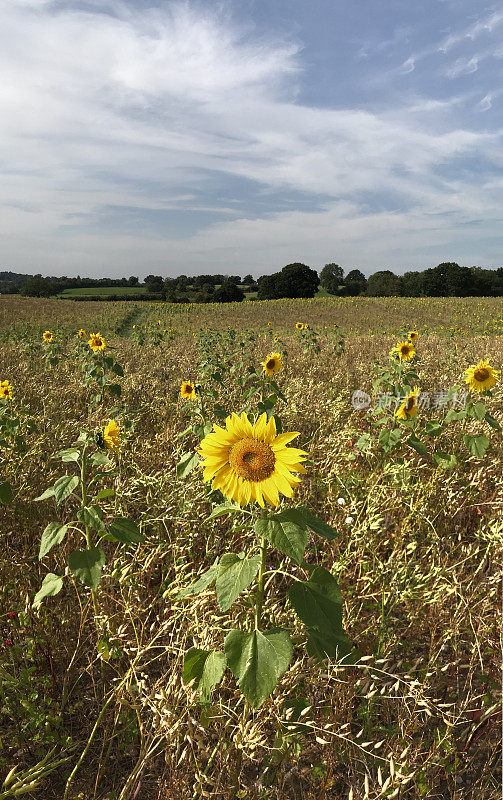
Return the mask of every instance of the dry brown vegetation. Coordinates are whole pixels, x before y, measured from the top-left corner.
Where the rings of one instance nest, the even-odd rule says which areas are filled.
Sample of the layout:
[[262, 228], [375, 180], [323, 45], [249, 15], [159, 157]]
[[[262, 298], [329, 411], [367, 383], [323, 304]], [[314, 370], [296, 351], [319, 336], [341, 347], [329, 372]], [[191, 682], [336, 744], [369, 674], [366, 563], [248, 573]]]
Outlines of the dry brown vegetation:
[[[107, 515], [121, 513], [141, 524], [146, 542], [125, 547], [106, 542], [107, 566], [99, 588], [101, 625], [108, 631], [111, 651], [108, 660], [97, 657], [95, 624], [88, 589], [72, 580], [60, 594], [33, 610], [32, 599], [47, 571], [64, 574], [72, 544], [68, 541], [37, 562], [38, 545], [43, 528], [56, 514], [53, 502], [33, 502], [62, 472], [54, 453], [74, 443], [81, 428], [100, 428], [110, 418], [111, 399], [89, 415], [87, 396], [71, 354], [50, 368], [13, 340], [0, 347], [0, 379], [10, 378], [18, 404], [28, 407], [39, 431], [27, 435], [27, 452], [9, 452], [1, 469], [14, 488], [14, 504], [0, 509], [3, 552], [0, 568], [1, 617], [0, 778], [15, 764], [25, 770], [51, 750], [50, 760], [68, 756], [30, 796], [47, 800], [63, 797], [66, 778], [79, 759], [98, 717], [99, 725], [73, 782], [69, 798], [137, 800], [201, 798], [370, 798], [494, 800], [500, 797], [499, 638], [499, 593], [503, 495], [501, 434], [491, 431], [491, 447], [481, 460], [459, 450], [459, 425], [448, 428], [442, 448], [458, 454], [458, 463], [450, 470], [436, 469], [409, 448], [385, 458], [374, 450], [362, 455], [353, 446], [370, 424], [367, 412], [355, 412], [349, 403], [353, 388], [370, 389], [370, 366], [373, 359], [385, 360], [395, 339], [385, 335], [350, 335], [343, 355], [335, 355], [328, 339], [321, 337], [321, 353], [303, 353], [292, 330], [297, 318], [323, 330], [337, 323], [344, 329], [432, 328], [436, 314], [437, 333], [420, 337], [421, 388], [432, 391], [459, 383], [465, 367], [486, 356], [500, 369], [503, 362], [502, 337], [477, 334], [483, 327], [469, 309], [472, 301], [481, 320], [501, 325], [501, 299], [413, 301], [402, 299], [343, 301], [302, 302], [295, 301], [169, 310], [145, 304], [72, 303], [2, 298], [1, 319], [30, 325], [68, 330], [92, 326], [108, 337], [123, 368], [120, 424], [129, 425], [118, 461], [118, 476], [102, 478], [117, 494], [103, 503]], [[352, 665], [317, 664], [299, 647], [273, 695], [257, 712], [247, 707], [228, 671], [206, 710], [180, 678], [184, 654], [190, 646], [220, 647], [223, 630], [246, 619], [246, 602], [237, 601], [224, 616], [211, 589], [187, 601], [175, 597], [223, 551], [238, 551], [254, 536], [240, 517], [206, 520], [211, 509], [198, 469], [182, 480], [176, 477], [176, 463], [186, 446], [177, 437], [187, 423], [179, 391], [181, 379], [196, 379], [200, 354], [191, 331], [203, 328], [256, 328], [244, 355], [257, 365], [270, 350], [283, 345], [289, 354], [280, 377], [287, 401], [279, 410], [286, 430], [300, 430], [300, 445], [309, 452], [308, 473], [295, 497], [340, 532], [332, 543], [311, 539], [305, 558], [325, 566], [337, 577], [344, 599], [344, 623], [363, 656]], [[264, 605], [265, 622], [285, 625], [302, 639], [303, 629], [285, 601], [285, 581], [278, 575]], [[158, 317], [179, 335], [155, 347], [112, 335], [130, 333], [132, 324], [156, 326]], [[226, 375], [220, 401], [228, 410], [240, 410], [241, 392], [235, 381], [236, 375]], [[486, 403], [501, 422], [503, 405], [500, 387]], [[472, 331], [446, 339], [440, 325]], [[63, 519], [72, 519], [70, 498], [56, 511]], [[281, 345], [272, 343], [274, 331], [287, 331]], [[307, 710], [294, 726], [296, 701]]]

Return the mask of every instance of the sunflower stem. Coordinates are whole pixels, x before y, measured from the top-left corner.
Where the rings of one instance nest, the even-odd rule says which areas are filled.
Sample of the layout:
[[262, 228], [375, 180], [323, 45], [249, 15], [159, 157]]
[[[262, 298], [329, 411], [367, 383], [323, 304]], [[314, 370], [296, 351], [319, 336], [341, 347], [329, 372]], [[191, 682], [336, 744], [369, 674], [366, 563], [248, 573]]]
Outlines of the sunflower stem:
[[[265, 538], [261, 536], [260, 545], [261, 564], [260, 565], [257, 583], [255, 609], [255, 630], [259, 630], [260, 626], [264, 595], [264, 582], [267, 554], [267, 542]], [[266, 518], [266, 512], [261, 513], [262, 518]]]
[[[86, 474], [86, 470], [87, 462], [86, 458], [87, 442], [83, 447], [81, 459], [81, 486], [82, 508], [86, 508], [88, 499], [87, 495]], [[99, 609], [96, 590], [91, 587], [91, 594], [95, 618], [95, 623], [99, 634], [100, 632], [98, 619], [99, 615]], [[84, 523], [86, 545], [88, 550], [92, 548], [93, 546], [90, 529], [88, 525]]]

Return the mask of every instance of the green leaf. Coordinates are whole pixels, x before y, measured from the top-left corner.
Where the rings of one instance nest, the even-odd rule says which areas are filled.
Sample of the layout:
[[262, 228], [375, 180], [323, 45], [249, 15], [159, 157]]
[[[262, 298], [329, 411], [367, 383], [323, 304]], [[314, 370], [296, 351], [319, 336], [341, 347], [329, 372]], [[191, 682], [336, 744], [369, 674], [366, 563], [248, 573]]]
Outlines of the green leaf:
[[33, 603], [33, 607], [38, 607], [41, 603], [42, 599], [47, 596], [53, 596], [57, 594], [61, 591], [63, 584], [63, 578], [53, 573], [48, 573], [44, 578], [41, 587], [34, 597]]
[[281, 629], [274, 629], [265, 633], [256, 630], [251, 633], [238, 630], [230, 630], [225, 639], [224, 648], [228, 664], [243, 694], [253, 708], [258, 708], [264, 702], [274, 689], [282, 675], [289, 666], [293, 652], [292, 644], [288, 633]]
[[116, 374], [122, 378], [124, 374], [122, 366], [118, 363], [114, 362], [111, 367], [112, 371]]
[[54, 495], [55, 499], [58, 504], [62, 502], [70, 496], [79, 483], [79, 478], [76, 476], [69, 476], [67, 475], [57, 479], [53, 487], [54, 491]]
[[260, 556], [256, 555], [249, 558], [245, 557], [244, 553], [236, 554], [232, 553], [228, 553], [221, 556], [216, 577], [216, 591], [218, 603], [222, 611], [227, 611], [243, 590], [248, 587], [257, 573], [261, 562]]
[[448, 454], [442, 451], [438, 451], [433, 454], [433, 460], [436, 466], [445, 469], [454, 467], [457, 462], [456, 456], [452, 454]]
[[498, 431], [502, 430], [500, 423], [488, 412], [486, 412], [485, 417], [485, 421], [494, 429]]
[[407, 440], [407, 444], [411, 447], [420, 455], [427, 460], [431, 460], [426, 445], [420, 440], [412, 434]]
[[177, 595], [177, 599], [181, 599], [187, 596], [200, 593], [205, 590], [212, 584], [215, 582], [218, 570], [218, 557], [210, 568], [205, 571], [195, 583], [188, 587], [180, 591]]
[[62, 461], [66, 463], [69, 462], [78, 462], [80, 455], [80, 450], [76, 448], [71, 448], [62, 450], [57, 453], [55, 457], [60, 457]]
[[370, 449], [371, 445], [371, 437], [369, 433], [365, 433], [360, 436], [355, 445], [358, 450], [365, 452]]
[[38, 558], [40, 560], [50, 551], [52, 547], [61, 543], [65, 537], [68, 527], [67, 525], [61, 525], [56, 522], [52, 522], [47, 525], [42, 534]]
[[470, 453], [480, 458], [484, 457], [486, 451], [491, 441], [483, 434], [473, 436], [471, 435], [465, 435], [463, 438], [466, 446]]
[[116, 517], [114, 521], [108, 526], [108, 532], [113, 538], [115, 540], [125, 543], [137, 543], [144, 542], [145, 540], [138, 527], [132, 520], [122, 517]]
[[228, 415], [228, 413], [224, 407], [217, 403], [216, 402], [213, 406], [213, 411], [216, 417], [220, 419], [225, 419]]
[[467, 414], [471, 417], [477, 419], [481, 421], [485, 418], [486, 412], [486, 408], [484, 402], [477, 402], [479, 403], [472, 404], [470, 403], [467, 408]]
[[72, 573], [77, 577], [85, 584], [93, 589], [96, 589], [101, 579], [102, 569], [105, 563], [105, 554], [98, 546], [90, 549], [73, 551], [69, 557], [69, 567]]
[[106, 466], [112, 463], [109, 457], [105, 453], [99, 452], [95, 452], [97, 453], [92, 454], [88, 461], [95, 466]]
[[452, 421], [461, 420], [466, 418], [467, 414], [466, 410], [456, 411], [452, 409], [447, 412], [444, 420], [448, 423]]
[[242, 512], [242, 507], [238, 506], [228, 503], [224, 503], [215, 507], [205, 521], [208, 521], [215, 518], [228, 514], [233, 513]]
[[189, 452], [184, 454], [176, 466], [176, 471], [177, 477], [182, 479], [188, 476], [193, 469], [195, 468], [199, 461], [199, 456], [197, 452]]
[[293, 583], [288, 590], [288, 594], [290, 602], [299, 617], [308, 628], [313, 628], [328, 635], [342, 631], [342, 596], [337, 582], [331, 573], [323, 567], [316, 567], [308, 581], [298, 581]]
[[435, 437], [439, 435], [443, 432], [443, 426], [439, 421], [435, 420], [426, 421], [425, 430], [426, 435], [431, 437]]
[[96, 498], [97, 499], [103, 499], [111, 497], [115, 495], [115, 491], [109, 488], [104, 488], [97, 493]]
[[36, 502], [47, 499], [54, 496], [55, 492], [54, 487], [50, 487], [44, 491], [42, 495], [39, 496], [34, 499]]
[[311, 531], [328, 540], [332, 540], [338, 537], [340, 534], [326, 522], [310, 513], [307, 509], [303, 508], [294, 509], [303, 515], [303, 517], [307, 526]]
[[301, 564], [308, 539], [305, 520], [301, 514], [295, 514], [293, 509], [289, 512], [284, 512], [265, 518], [258, 519], [255, 525], [255, 530], [258, 536], [265, 538], [282, 553], [288, 556], [297, 564]]
[[103, 513], [98, 505], [93, 505], [91, 506], [85, 506], [77, 512], [77, 518], [87, 526], [101, 532], [106, 529], [102, 520]]
[[192, 688], [200, 692], [206, 702], [209, 701], [212, 690], [220, 681], [226, 668], [226, 657], [224, 653], [217, 651], [207, 651], [196, 648], [192, 648], [185, 654], [182, 676], [183, 681], [186, 685], [193, 684]]
[[4, 505], [10, 505], [13, 500], [13, 496], [11, 484], [7, 481], [3, 481], [5, 482], [0, 482], [0, 503]]
[[340, 633], [332, 632], [329, 636], [325, 636], [316, 630], [310, 629], [308, 633], [308, 640], [306, 647], [308, 654], [313, 657], [322, 660], [327, 656], [332, 659], [343, 660], [346, 664], [351, 659], [347, 658], [354, 652], [353, 644], [343, 629]]

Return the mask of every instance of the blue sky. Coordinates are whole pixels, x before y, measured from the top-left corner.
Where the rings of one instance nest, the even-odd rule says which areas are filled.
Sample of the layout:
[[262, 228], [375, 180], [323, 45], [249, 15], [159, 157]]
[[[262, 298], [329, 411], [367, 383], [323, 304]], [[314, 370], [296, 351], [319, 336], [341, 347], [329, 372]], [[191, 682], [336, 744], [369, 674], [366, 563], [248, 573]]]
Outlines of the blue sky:
[[328, 261], [369, 273], [387, 267], [399, 273], [449, 260], [492, 267], [503, 265], [503, 4], [460, 0], [425, 0], [420, 4], [391, 0], [234, 0], [207, 2], [4, 0], [0, 29], [0, 269], [49, 274], [108, 276], [216, 272], [259, 275], [276, 271], [288, 262], [301, 261], [319, 269]]

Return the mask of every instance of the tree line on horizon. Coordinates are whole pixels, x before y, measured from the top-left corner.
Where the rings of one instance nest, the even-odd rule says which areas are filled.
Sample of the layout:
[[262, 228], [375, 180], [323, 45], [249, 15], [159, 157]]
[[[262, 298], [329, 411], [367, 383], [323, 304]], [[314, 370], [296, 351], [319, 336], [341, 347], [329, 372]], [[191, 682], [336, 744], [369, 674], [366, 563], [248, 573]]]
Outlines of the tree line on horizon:
[[[301, 262], [295, 262], [270, 275], [261, 276], [256, 282], [251, 274], [244, 277], [220, 274], [207, 274], [190, 277], [182, 275], [175, 278], [149, 275], [144, 280], [145, 295], [150, 299], [163, 299], [169, 302], [238, 302], [253, 294], [258, 300], [289, 298], [313, 298], [320, 287], [333, 296], [357, 296], [362, 295], [374, 297], [406, 296], [410, 297], [503, 296], [503, 267], [488, 269], [461, 266], [454, 262], [443, 262], [436, 267], [397, 275], [390, 270], [380, 270], [367, 277], [359, 270], [354, 269], [345, 274], [343, 268], [335, 263], [326, 264], [320, 273]], [[46, 277], [8, 272], [0, 272], [0, 293], [18, 293], [28, 296], [50, 297], [72, 288], [116, 287], [118, 291], [102, 299], [125, 299], [120, 293], [121, 288], [142, 286], [137, 276], [117, 279], [108, 278]]]

